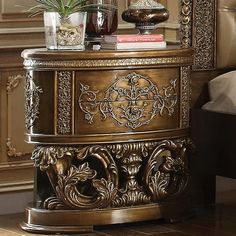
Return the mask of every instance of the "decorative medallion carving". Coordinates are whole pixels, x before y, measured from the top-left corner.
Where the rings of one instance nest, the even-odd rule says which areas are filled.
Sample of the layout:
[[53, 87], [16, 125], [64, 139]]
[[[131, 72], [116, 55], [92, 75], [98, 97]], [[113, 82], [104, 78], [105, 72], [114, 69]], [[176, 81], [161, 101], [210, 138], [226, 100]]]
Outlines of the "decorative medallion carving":
[[17, 88], [21, 81], [25, 79], [25, 75], [11, 75], [13, 76], [9, 76], [7, 82], [7, 93], [11, 93], [15, 88]]
[[72, 81], [74, 74], [74, 72], [68, 71], [59, 71], [58, 73], [57, 71], [58, 87], [58, 96], [57, 119], [57, 133], [60, 134], [70, 134], [71, 132], [71, 121], [72, 117], [71, 113], [72, 107]]
[[174, 141], [168, 140], [153, 142], [143, 142], [116, 144], [62, 147], [63, 146], [40, 146], [36, 148], [32, 155], [36, 167], [46, 172], [55, 194], [48, 196], [44, 203], [44, 207], [51, 210], [62, 209], [98, 209], [134, 206], [156, 203], [177, 195], [183, 192], [188, 182], [188, 175], [185, 161], [186, 155], [186, 150], [189, 144], [187, 139], [179, 139]]
[[117, 59], [109, 59], [111, 60], [106, 59], [102, 60], [103, 59], [97, 60], [75, 60], [65, 61], [67, 60], [61, 61], [42, 61], [29, 59], [25, 59], [24, 62], [24, 66], [30, 68], [34, 67], [35, 68], [56, 68], [60, 69], [65, 68], [72, 68], [76, 69], [81, 68], [91, 68], [112, 67], [117, 67], [122, 66], [126, 68], [128, 67], [126, 66], [138, 66], [142, 65], [149, 66], [147, 65], [170, 64], [190, 64], [192, 63], [192, 59], [188, 56], [184, 57], [167, 57], [139, 58]]
[[181, 67], [181, 77], [180, 75], [181, 81], [181, 102], [181, 113], [180, 126], [181, 128], [185, 128], [189, 127], [189, 112], [190, 94], [190, 84], [189, 86], [190, 80], [189, 82], [190, 74], [190, 67]]
[[192, 46], [192, 1], [194, 0], [181, 0], [181, 4], [180, 9], [181, 7], [180, 16], [180, 38], [181, 46], [185, 48], [188, 48]]
[[36, 86], [33, 80], [33, 79], [29, 73], [27, 73], [25, 81], [25, 110], [26, 128], [28, 129], [32, 127], [35, 121], [38, 117], [39, 113], [39, 107], [40, 99], [39, 94], [42, 93], [43, 93], [43, 91], [40, 87]]
[[195, 49], [194, 60], [194, 64], [193, 68], [202, 70], [207, 69], [214, 69], [215, 65], [215, 53], [216, 47], [215, 49], [216, 27], [216, 22], [215, 24], [216, 18], [215, 14], [216, 0], [195, 0], [193, 7], [193, 22], [194, 32], [193, 45]]
[[81, 84], [81, 93], [79, 97], [79, 107], [85, 114], [85, 118], [89, 124], [93, 123], [94, 116], [100, 113], [103, 121], [110, 117], [120, 126], [135, 129], [145, 125], [148, 125], [154, 117], [158, 115], [163, 116], [165, 115], [172, 116], [174, 112], [177, 101], [176, 80], [169, 80], [169, 86], [160, 89], [152, 82], [150, 78], [133, 72], [125, 76], [118, 77], [115, 82], [108, 87], [105, 91], [105, 95], [100, 103], [97, 99], [97, 94], [101, 91], [91, 91], [89, 86]]

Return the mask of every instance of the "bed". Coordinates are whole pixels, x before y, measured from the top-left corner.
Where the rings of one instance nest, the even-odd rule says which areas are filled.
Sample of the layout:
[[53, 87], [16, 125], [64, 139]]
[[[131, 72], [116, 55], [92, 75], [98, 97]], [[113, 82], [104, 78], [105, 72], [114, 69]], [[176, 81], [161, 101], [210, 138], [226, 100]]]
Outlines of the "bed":
[[[215, 187], [216, 175], [232, 178], [236, 178], [236, 0], [220, 0], [214, 1], [217, 33], [214, 42], [214, 62], [212, 68], [205, 68], [207, 72], [203, 75], [217, 75], [212, 78], [209, 77], [209, 82], [205, 84], [207, 93], [204, 93], [203, 99], [200, 99], [201, 102], [193, 105], [191, 117], [192, 121], [192, 135], [195, 147], [195, 152], [192, 159], [191, 164], [195, 179], [195, 187], [202, 190], [202, 201], [206, 204], [214, 203], [215, 199]], [[195, 80], [193, 80], [193, 89], [195, 85]], [[218, 73], [213, 74], [213, 71]], [[197, 76], [202, 75], [198, 73]]]

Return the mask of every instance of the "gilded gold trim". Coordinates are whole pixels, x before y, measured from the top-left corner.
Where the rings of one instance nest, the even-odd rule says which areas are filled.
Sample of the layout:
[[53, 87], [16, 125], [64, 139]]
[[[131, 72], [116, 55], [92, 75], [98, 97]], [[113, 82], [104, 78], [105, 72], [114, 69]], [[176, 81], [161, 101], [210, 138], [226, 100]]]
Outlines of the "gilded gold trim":
[[192, 17], [191, 19], [192, 11], [192, 0], [181, 0], [180, 13], [180, 38], [181, 46], [185, 48], [187, 48], [191, 47], [192, 43]]
[[72, 130], [71, 126], [72, 112], [72, 89], [73, 83], [74, 71], [58, 71], [57, 74], [57, 125], [57, 133], [60, 134], [70, 134]]
[[92, 68], [111, 67], [126, 66], [124, 67], [131, 66], [139, 66], [143, 65], [146, 66], [150, 65], [175, 64], [191, 64], [192, 62], [192, 58], [188, 56], [184, 57], [166, 57], [144, 58], [135, 58], [121, 59], [99, 60], [83, 60], [61, 61], [42, 61], [29, 59], [25, 59], [24, 61], [24, 65], [25, 67], [46, 68], [52, 68], [56, 69], [61, 68], [59, 69], [66, 68]]
[[57, 135], [58, 134], [57, 131], [57, 124], [58, 110], [57, 111], [58, 102], [56, 98], [55, 100], [56, 97], [57, 99], [58, 86], [58, 71], [55, 71], [54, 78], [54, 133]]
[[71, 94], [72, 98], [71, 103], [71, 131], [72, 135], [74, 135], [75, 129], [75, 108], [74, 110], [75, 104], [75, 73], [77, 72], [73, 72], [72, 79], [72, 85]]
[[180, 128], [187, 128], [189, 125], [189, 108], [190, 90], [189, 92], [190, 82], [189, 80], [190, 76], [190, 68], [189, 66], [187, 67], [181, 67], [181, 77], [180, 75], [181, 80], [180, 85], [181, 83], [181, 92], [180, 96], [181, 106], [180, 110], [181, 114], [180, 119]]

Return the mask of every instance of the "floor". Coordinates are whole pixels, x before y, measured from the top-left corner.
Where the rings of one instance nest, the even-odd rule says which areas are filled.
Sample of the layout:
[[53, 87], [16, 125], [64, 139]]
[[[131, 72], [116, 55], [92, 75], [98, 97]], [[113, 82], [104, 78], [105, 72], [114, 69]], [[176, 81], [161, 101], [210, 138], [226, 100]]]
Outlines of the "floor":
[[[85, 233], [79, 235], [86, 236], [156, 236], [236, 236], [236, 191], [230, 191], [218, 196], [217, 202], [216, 206], [200, 209], [196, 210], [196, 215], [192, 218], [182, 222], [171, 224], [160, 221], [143, 222], [136, 224], [119, 225], [95, 228], [94, 233]], [[10, 215], [0, 216], [0, 236], [14, 236], [41, 235], [39, 234], [33, 234], [25, 232], [20, 229], [19, 224], [23, 219], [23, 214]], [[80, 234], [74, 234], [70, 236], [75, 236]], [[67, 236], [64, 233], [63, 236]]]

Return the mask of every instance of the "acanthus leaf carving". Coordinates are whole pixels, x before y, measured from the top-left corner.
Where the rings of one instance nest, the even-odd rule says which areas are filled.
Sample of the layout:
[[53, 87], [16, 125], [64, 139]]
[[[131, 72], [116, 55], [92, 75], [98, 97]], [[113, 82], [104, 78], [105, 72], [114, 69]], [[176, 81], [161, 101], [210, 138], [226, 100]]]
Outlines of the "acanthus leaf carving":
[[185, 161], [186, 149], [187, 145], [189, 145], [189, 141], [184, 139], [175, 141], [165, 140], [160, 143], [153, 151], [147, 164], [144, 176], [144, 180], [152, 196], [152, 200], [156, 201], [164, 199], [167, 197], [172, 197], [182, 193], [185, 189], [188, 183], [188, 178], [189, 178]]
[[[103, 208], [109, 206], [114, 197], [117, 190], [118, 182], [118, 173], [116, 165], [112, 157], [105, 147], [99, 146], [73, 147], [49, 146], [43, 147], [39, 146], [35, 150], [32, 155], [36, 167], [38, 167], [47, 173], [53, 188], [56, 195], [55, 197], [50, 197], [44, 201], [44, 207], [48, 209], [84, 209]], [[100, 169], [93, 165], [94, 159], [98, 160]], [[78, 162], [77, 167], [73, 164]], [[93, 168], [88, 165], [92, 164]], [[105, 176], [103, 177], [98, 177], [99, 176]]]
[[33, 154], [33, 158], [36, 166], [47, 173], [53, 188], [55, 196], [49, 196], [44, 202], [44, 207], [51, 210], [62, 209], [102, 209], [106, 208], [136, 206], [154, 203], [176, 196], [184, 191], [188, 182], [188, 175], [185, 161], [186, 153], [189, 143], [188, 139], [184, 139], [158, 141], [117, 144], [97, 145], [63, 147], [55, 146], [38, 147]]
[[[89, 168], [89, 163], [84, 163], [77, 168], [74, 166], [71, 167], [66, 175], [58, 175], [58, 184], [56, 188], [57, 195], [63, 202], [67, 206], [71, 208], [80, 209], [103, 208], [108, 206], [112, 200], [112, 197], [114, 197], [116, 190], [113, 183], [109, 182], [104, 179], [99, 180], [94, 178], [97, 176], [96, 171]], [[93, 185], [97, 190], [97, 197], [92, 197], [86, 196], [80, 192], [77, 186], [81, 182], [85, 182], [88, 180], [93, 180]], [[53, 203], [52, 199], [48, 202], [48, 207]]]

